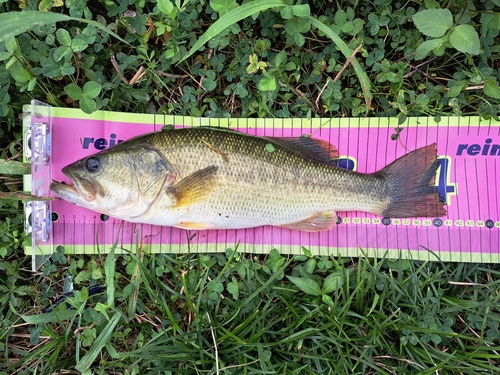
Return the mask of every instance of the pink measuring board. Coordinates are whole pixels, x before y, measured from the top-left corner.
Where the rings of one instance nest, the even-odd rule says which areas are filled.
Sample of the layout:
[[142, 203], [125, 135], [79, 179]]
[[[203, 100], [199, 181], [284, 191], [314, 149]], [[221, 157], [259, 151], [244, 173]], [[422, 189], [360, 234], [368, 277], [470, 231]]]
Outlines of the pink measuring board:
[[219, 230], [197, 231], [122, 222], [59, 200], [52, 202], [53, 244], [64, 246], [67, 253], [91, 253], [106, 252], [117, 240], [120, 248], [134, 252], [138, 245], [148, 252], [221, 252], [237, 246], [240, 252], [265, 253], [276, 247], [282, 254], [301, 254], [303, 246], [318, 255], [397, 257], [426, 260], [444, 260], [478, 262], [499, 262], [500, 249], [500, 123], [472, 117], [443, 117], [438, 124], [431, 117], [411, 118], [398, 127], [397, 120], [384, 118], [320, 119], [215, 119], [99, 112], [89, 116], [77, 110], [54, 108], [52, 122], [52, 178], [59, 181], [67, 179], [60, 172], [62, 167], [76, 160], [136, 135], [159, 130], [165, 125], [186, 126], [220, 126], [259, 136], [299, 136], [306, 134], [327, 140], [337, 146], [341, 156], [340, 165], [362, 172], [375, 172], [411, 150], [433, 143], [437, 144], [440, 168], [437, 173], [436, 184], [447, 205], [448, 216], [440, 218], [388, 219], [361, 212], [340, 212], [337, 225], [330, 231], [315, 233], [300, 232], [276, 227], [263, 227], [241, 230]]

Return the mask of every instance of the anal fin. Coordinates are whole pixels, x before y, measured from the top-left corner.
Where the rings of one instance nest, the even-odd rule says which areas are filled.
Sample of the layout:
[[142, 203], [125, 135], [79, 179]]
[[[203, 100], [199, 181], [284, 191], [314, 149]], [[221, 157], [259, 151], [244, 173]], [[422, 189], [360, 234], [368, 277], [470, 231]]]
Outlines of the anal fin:
[[213, 228], [214, 226], [213, 224], [200, 222], [181, 222], [177, 224], [176, 223], [175, 227], [186, 229], [191, 230], [189, 229], [196, 230], [205, 230]]
[[279, 226], [281, 227], [289, 229], [302, 231], [313, 232], [326, 230], [330, 230], [336, 223], [337, 219], [335, 212], [328, 212], [320, 212], [313, 215], [303, 220], [298, 222], [281, 225]]

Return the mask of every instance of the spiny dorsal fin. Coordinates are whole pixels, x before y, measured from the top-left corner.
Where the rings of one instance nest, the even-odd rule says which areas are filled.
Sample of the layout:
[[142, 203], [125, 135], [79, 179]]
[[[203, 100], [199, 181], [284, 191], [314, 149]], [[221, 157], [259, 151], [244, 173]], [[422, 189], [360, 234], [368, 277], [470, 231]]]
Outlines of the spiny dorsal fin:
[[199, 170], [186, 177], [174, 186], [167, 189], [166, 194], [172, 197], [175, 202], [174, 207], [175, 208], [186, 206], [201, 202], [207, 198], [216, 186], [217, 174], [218, 166], [209, 166], [209, 167]]
[[268, 140], [272, 143], [299, 154], [302, 156], [314, 161], [321, 163], [331, 164], [333, 159], [337, 159], [339, 155], [337, 148], [326, 140], [319, 139], [308, 137], [264, 137], [264, 139]]

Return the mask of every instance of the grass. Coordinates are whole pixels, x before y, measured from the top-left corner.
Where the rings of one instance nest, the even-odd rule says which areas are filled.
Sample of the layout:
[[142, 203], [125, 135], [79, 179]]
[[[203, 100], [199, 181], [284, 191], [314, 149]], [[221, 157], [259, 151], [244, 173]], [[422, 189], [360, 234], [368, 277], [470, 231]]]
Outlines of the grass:
[[[139, 253], [114, 260], [114, 253], [103, 260], [104, 279], [114, 292], [88, 298], [85, 288], [69, 300], [74, 310], [67, 310], [63, 303], [50, 314], [34, 315], [40, 308], [30, 308], [24, 303], [19, 311], [11, 305], [11, 311], [28, 315], [11, 314], [12, 324], [4, 336], [9, 364], [5, 373], [63, 373], [62, 369], [93, 370], [94, 374], [124, 373], [199, 374], [267, 373], [300, 374], [455, 374], [498, 373], [499, 350], [498, 271], [491, 267], [474, 264], [446, 264], [397, 260], [343, 259], [300, 256], [286, 258], [273, 251], [265, 258], [229, 250], [224, 254], [194, 255], [148, 255]], [[339, 276], [335, 289], [330, 295], [332, 303], [324, 303], [320, 297], [303, 291], [287, 280], [287, 276], [318, 281], [333, 273]], [[35, 306], [45, 304], [48, 285], [54, 274], [33, 276], [32, 283], [37, 292]], [[12, 279], [26, 272], [20, 264], [17, 269], [7, 271]]]
[[[34, 97], [55, 106], [134, 112], [219, 117], [252, 117], [393, 116], [403, 120], [408, 116], [474, 115], [498, 118], [500, 103], [498, 1], [417, 2], [355, 1], [293, 3], [260, 1], [242, 6], [231, 0], [156, 2], [130, 0], [126, 3], [110, 1], [26, 4], [27, 9], [54, 6], [50, 11], [71, 16], [73, 20], [35, 29], [18, 14], [14, 20], [8, 12], [20, 10], [19, 3], [9, 1], [0, 3], [0, 16], [17, 24], [3, 22], [0, 49], [0, 167], [0, 288], [0, 375], [15, 374], [500, 374], [499, 286], [500, 266], [493, 264], [448, 263], [382, 259], [350, 258], [312, 256], [305, 248], [303, 255], [283, 256], [271, 248], [266, 256], [240, 253], [236, 247], [220, 254], [147, 254], [138, 246], [122, 256], [67, 256], [60, 247], [44, 267], [34, 274], [21, 246], [30, 242], [23, 231], [22, 190], [22, 132], [19, 119], [24, 105]], [[418, 28], [411, 19], [415, 13], [439, 8], [446, 9], [454, 23], [441, 25], [446, 35], [437, 35], [422, 16]], [[75, 286], [74, 296], [44, 315], [41, 310], [59, 297], [69, 275]], [[475, 45], [453, 37], [453, 44], [446, 41], [459, 25], [471, 25], [457, 29], [479, 38]], [[420, 60], [415, 60], [416, 49], [430, 38], [438, 39], [442, 49], [419, 49]], [[89, 289], [105, 283], [106, 291], [89, 296]], [[74, 19], [99, 20], [100, 27]], [[223, 31], [216, 36], [211, 25]], [[4, 37], [13, 30], [15, 38]]]

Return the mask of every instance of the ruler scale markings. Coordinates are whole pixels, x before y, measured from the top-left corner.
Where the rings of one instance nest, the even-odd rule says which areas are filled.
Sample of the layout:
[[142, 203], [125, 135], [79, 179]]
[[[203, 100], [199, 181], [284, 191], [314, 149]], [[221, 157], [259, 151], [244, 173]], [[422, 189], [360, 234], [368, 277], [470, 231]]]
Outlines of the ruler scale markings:
[[[467, 218], [468, 219], [464, 220], [464, 224], [468, 222], [470, 219], [470, 210], [469, 205], [470, 201], [469, 192], [469, 186], [468, 179], [465, 179], [466, 183], [467, 205]], [[470, 231], [471, 229], [469, 226], [465, 225], [466, 230], [465, 232], [466, 236], [468, 233], [469, 250], [470, 248], [473, 252], [473, 247], [472, 239], [470, 235]], [[468, 175], [467, 170], [467, 162], [464, 163], [464, 169], [466, 177]]]
[[[477, 159], [474, 159], [475, 173], [476, 187], [478, 202], [478, 217], [473, 219], [474, 221], [474, 227], [471, 227], [471, 232], [475, 226], [477, 226], [478, 222], [482, 220], [481, 209], [480, 204], [479, 206], [480, 192], [480, 188], [478, 179], [477, 174]], [[479, 232], [480, 241], [479, 242], [480, 246], [483, 246], [482, 236], [482, 232], [480, 229]], [[481, 250], [480, 255], [481, 262], [483, 262], [483, 250], [482, 252]], [[492, 250], [490, 249], [489, 248], [488, 253]], [[472, 235], [471, 237], [471, 243], [472, 241]]]
[[[450, 130], [450, 120], [451, 119], [447, 118], [446, 131], [446, 135], [444, 138], [445, 140], [444, 155], [448, 155], [450, 154], [449, 150]], [[444, 225], [446, 226], [441, 226], [441, 228], [445, 227], [448, 235], [448, 244], [445, 251], [449, 254], [450, 259], [454, 260], [453, 255], [452, 257], [451, 250], [452, 248], [450, 244], [451, 244], [451, 228], [452, 227]], [[456, 166], [455, 163], [452, 164], [453, 170]], [[439, 234], [440, 230], [437, 230], [438, 234]], [[447, 196], [443, 198], [447, 199]], [[439, 136], [439, 134], [441, 133], [437, 132]], [[445, 238], [442, 239], [445, 240]]]
[[[462, 236], [460, 232], [459, 239], [459, 252], [460, 262], [464, 261], [463, 260], [462, 255], [463, 250], [462, 247]], [[457, 204], [457, 213], [456, 220], [461, 220], [460, 210], [460, 206], [461, 205]], [[460, 119], [458, 119], [457, 124], [457, 135], [460, 135], [460, 130], [462, 129], [460, 125]], [[465, 160], [462, 160], [462, 163], [465, 163]], [[457, 172], [457, 168], [455, 168], [455, 173]], [[456, 177], [457, 177], [455, 174], [455, 180], [457, 180]], [[462, 165], [462, 167], [465, 167], [465, 165]], [[453, 222], [452, 225], [454, 224]]]
[[[430, 249], [434, 248], [433, 244], [436, 244], [437, 248], [436, 246], [435, 250], [440, 258], [441, 256], [441, 250], [439, 246], [439, 241], [431, 241], [435, 238], [431, 239], [429, 236], [428, 228], [423, 227], [425, 232], [424, 232], [427, 244], [426, 249]], [[431, 139], [428, 138], [430, 138], [429, 131], [430, 133], [429, 125], [429, 121], [428, 123], [429, 118], [427, 116], [427, 118], [420, 120], [423, 121], [425, 120], [425, 137], [426, 141], [425, 143], [426, 145], [430, 143], [436, 143], [436, 148], [437, 152], [439, 152], [437, 145], [438, 144], [437, 135]], [[418, 236], [419, 231], [415, 228], [416, 235]], [[424, 219], [419, 219], [420, 221], [420, 226], [422, 225], [421, 221]]]

